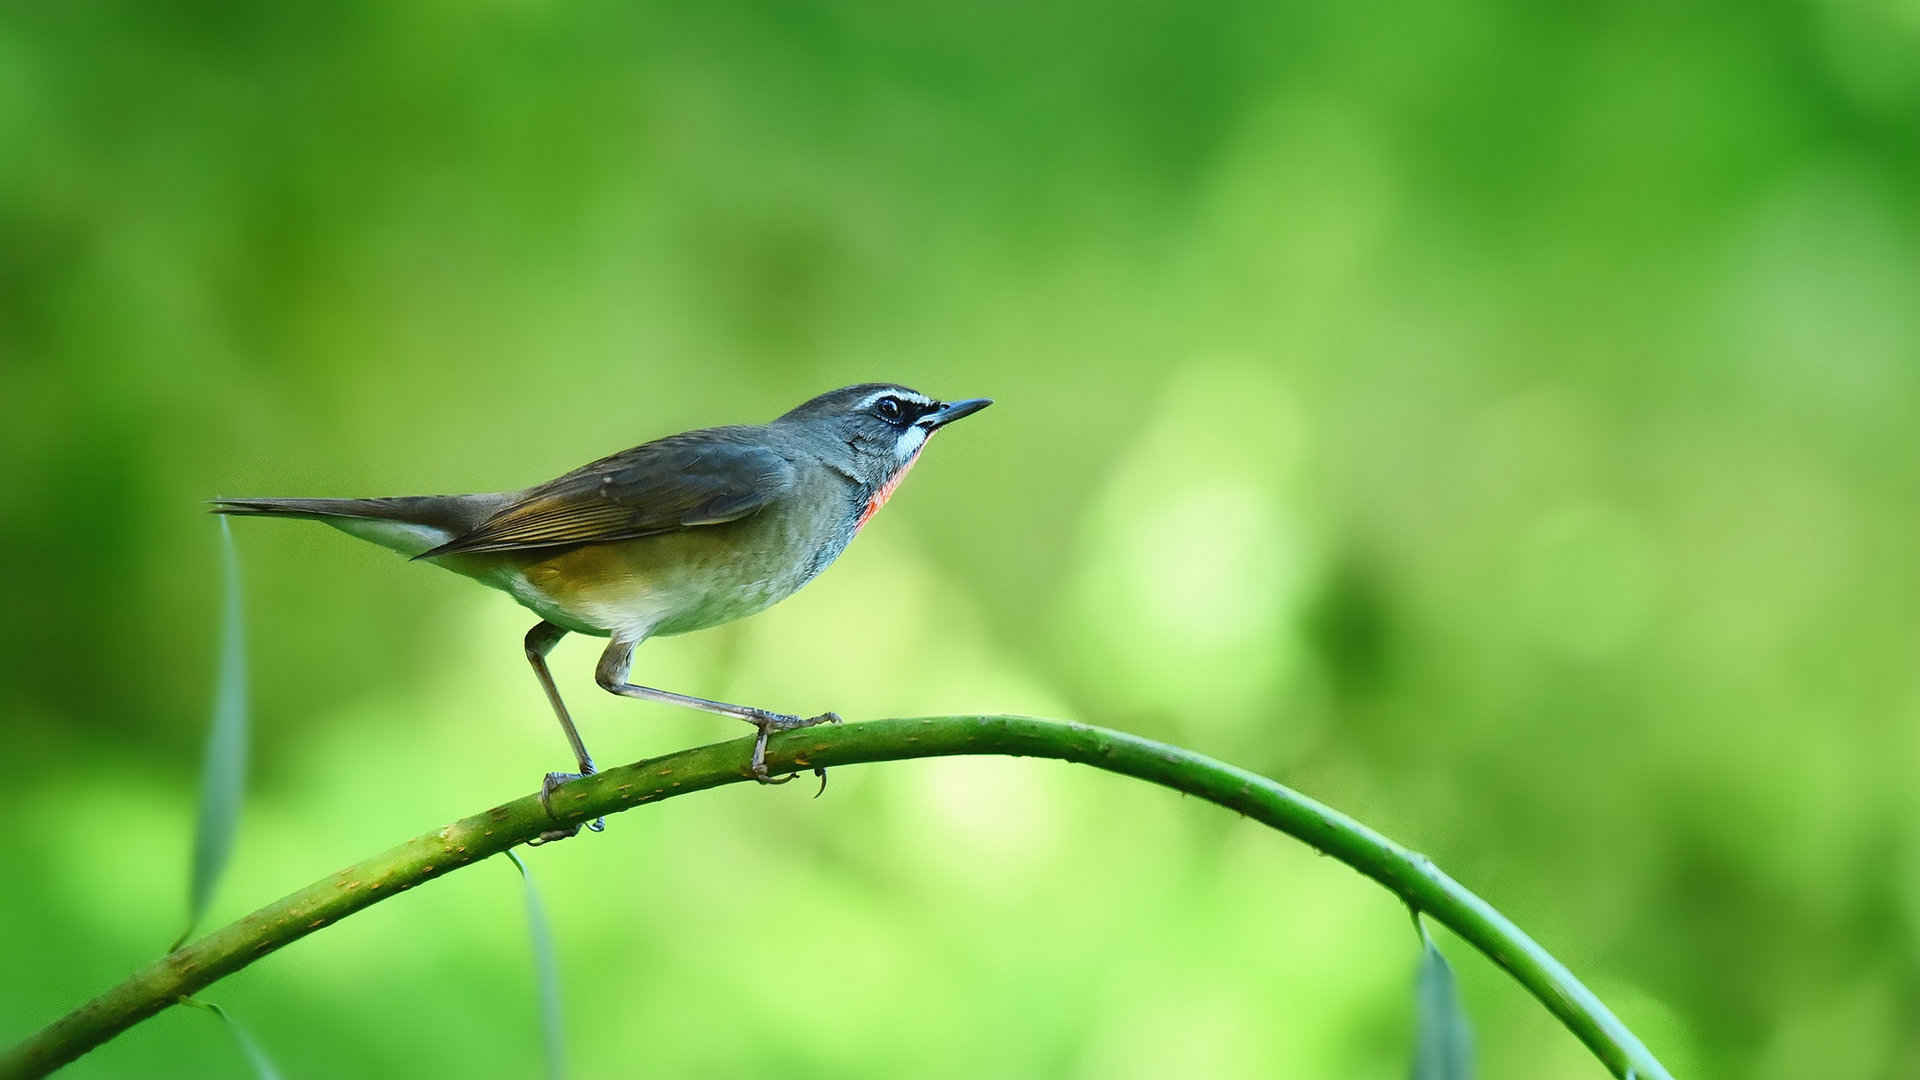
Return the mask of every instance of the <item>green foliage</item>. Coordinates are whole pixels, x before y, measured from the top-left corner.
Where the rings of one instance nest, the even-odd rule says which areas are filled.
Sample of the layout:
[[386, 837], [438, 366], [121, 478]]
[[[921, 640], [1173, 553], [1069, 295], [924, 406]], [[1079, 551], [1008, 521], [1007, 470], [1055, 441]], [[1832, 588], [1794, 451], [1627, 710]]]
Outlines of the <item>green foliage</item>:
[[567, 1074], [564, 1035], [564, 1016], [556, 955], [552, 931], [530, 871], [517, 853], [510, 849], [504, 853], [518, 871], [523, 882], [528, 930], [531, 943], [546, 1058], [546, 1073], [550, 1080], [563, 1080]]
[[243, 594], [238, 560], [229, 523], [222, 517], [220, 526], [223, 575], [219, 649], [213, 702], [200, 779], [200, 803], [191, 862], [187, 925], [173, 944], [174, 949], [189, 938], [201, 920], [232, 851], [243, 801], [249, 733]]
[[183, 1004], [206, 1011], [217, 1017], [243, 1054], [257, 1080], [281, 1080], [281, 1074], [252, 1035], [224, 1009], [215, 1003], [193, 998], [183, 999]]
[[1412, 1080], [1471, 1080], [1473, 1073], [1471, 1028], [1450, 966], [1421, 925], [1422, 953], [1415, 987], [1416, 1019], [1413, 1061], [1411, 1071]]

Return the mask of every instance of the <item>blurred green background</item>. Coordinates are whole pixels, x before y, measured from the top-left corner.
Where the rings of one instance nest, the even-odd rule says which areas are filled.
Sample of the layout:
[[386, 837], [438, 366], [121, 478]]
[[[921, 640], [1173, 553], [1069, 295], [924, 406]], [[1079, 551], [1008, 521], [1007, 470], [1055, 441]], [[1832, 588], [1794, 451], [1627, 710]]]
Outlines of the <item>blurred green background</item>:
[[[817, 585], [755, 620], [642, 648], [635, 678], [697, 694], [852, 717], [1003, 710], [1085, 720], [1181, 743], [1283, 779], [1430, 854], [1565, 959], [1683, 1077], [1908, 1077], [1920, 1071], [1920, 571], [1920, 10], [1906, 0], [1702, 5], [1338, 4], [637, 5], [633, 4], [11, 4], [0, 16], [0, 483], [9, 879], [0, 896], [0, 1038], [18, 1038], [157, 955], [180, 924], [220, 598], [212, 494], [363, 495], [514, 487], [682, 427], [767, 419], [824, 388], [876, 378], [1000, 404], [942, 437], [890, 508]], [[828, 793], [740, 787], [652, 807], [529, 858], [556, 926], [570, 1054], [582, 1075], [1403, 1076], [1418, 942], [1389, 894], [1257, 825], [1138, 784], [1049, 762], [958, 760], [839, 770]], [[221, 923], [389, 843], [518, 794], [569, 759], [518, 645], [532, 618], [504, 597], [310, 524], [241, 521], [257, 729], [248, 818], [210, 919]], [[498, 859], [379, 906], [232, 977], [208, 994], [252, 1028], [289, 1076], [537, 1074], [538, 1016], [517, 874]], [[1488, 1077], [1594, 1077], [1602, 1070], [1542, 1008], [1462, 944], [1443, 937], [1467, 992]], [[594, 645], [569, 638], [555, 670], [602, 763], [742, 734], [725, 720], [610, 698], [591, 685]], [[82, 1060], [72, 1076], [245, 1076], [240, 1054], [208, 1015], [173, 1009]]]

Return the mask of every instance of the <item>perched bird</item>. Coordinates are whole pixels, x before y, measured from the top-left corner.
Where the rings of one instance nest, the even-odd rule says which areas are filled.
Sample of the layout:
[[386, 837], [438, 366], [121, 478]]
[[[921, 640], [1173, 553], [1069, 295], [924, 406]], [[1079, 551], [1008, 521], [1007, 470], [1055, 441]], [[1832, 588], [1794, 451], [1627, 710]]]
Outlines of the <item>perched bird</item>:
[[569, 631], [610, 638], [595, 672], [600, 686], [616, 695], [688, 706], [737, 718], [758, 729], [749, 767], [760, 782], [771, 781], [764, 760], [769, 733], [840, 720], [831, 712], [805, 718], [637, 685], [628, 680], [633, 651], [646, 638], [699, 630], [756, 613], [794, 593], [831, 563], [897, 488], [935, 430], [989, 406], [988, 398], [942, 402], [902, 385], [861, 384], [821, 394], [766, 425], [706, 428], [666, 437], [606, 457], [529, 489], [493, 493], [353, 499], [241, 498], [212, 500], [214, 513], [317, 519], [348, 533], [501, 589], [541, 617], [525, 637], [525, 653], [576, 756], [578, 773], [549, 773], [541, 793], [596, 770], [546, 665], [546, 656]]

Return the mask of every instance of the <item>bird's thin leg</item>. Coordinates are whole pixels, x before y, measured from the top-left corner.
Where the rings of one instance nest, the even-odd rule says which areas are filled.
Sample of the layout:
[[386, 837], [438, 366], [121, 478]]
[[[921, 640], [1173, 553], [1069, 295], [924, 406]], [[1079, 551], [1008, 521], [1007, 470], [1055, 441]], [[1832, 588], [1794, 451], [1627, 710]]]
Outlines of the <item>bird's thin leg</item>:
[[[752, 774], [763, 784], [784, 783], [792, 779], [791, 775], [775, 781], [769, 778], [765, 762], [766, 742], [772, 732], [802, 728], [824, 723], [840, 723], [842, 718], [830, 711], [807, 719], [757, 708], [726, 703], [633, 684], [628, 681], [633, 651], [639, 642], [615, 637], [604, 651], [596, 670], [596, 679], [604, 689], [621, 696], [685, 706], [732, 717], [753, 725], [758, 732], [750, 763]], [[815, 768], [815, 773], [821, 778], [823, 791], [825, 784], [824, 769]]]
[[[566, 708], [546, 663], [546, 656], [567, 632], [564, 628], [543, 620], [532, 628], [525, 637], [525, 653], [545, 693], [576, 756], [579, 773], [549, 772], [542, 784], [541, 799], [551, 816], [550, 798], [553, 791], [568, 780], [592, 774], [597, 770]], [[539, 839], [544, 842], [573, 835], [576, 829], [551, 830]], [[604, 819], [596, 819], [586, 827], [595, 832], [604, 830]]]

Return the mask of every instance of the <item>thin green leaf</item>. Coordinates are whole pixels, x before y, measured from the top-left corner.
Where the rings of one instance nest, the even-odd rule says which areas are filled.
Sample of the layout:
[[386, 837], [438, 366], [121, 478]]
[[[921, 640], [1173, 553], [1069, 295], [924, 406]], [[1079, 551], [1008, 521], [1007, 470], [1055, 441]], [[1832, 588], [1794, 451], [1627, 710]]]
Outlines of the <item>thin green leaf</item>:
[[247, 676], [243, 622], [242, 588], [238, 560], [227, 519], [220, 518], [223, 556], [223, 609], [213, 708], [203, 761], [200, 804], [191, 872], [187, 924], [172, 948], [179, 948], [197, 927], [230, 856], [241, 810], [248, 741]]
[[504, 852], [518, 869], [523, 880], [529, 929], [540, 997], [547, 1070], [550, 1080], [562, 1080], [566, 1074], [562, 1009], [556, 958], [551, 931], [538, 893], [529, 870], [515, 852], [510, 849]]
[[217, 1004], [188, 997], [181, 999], [181, 1003], [210, 1012], [222, 1020], [254, 1070], [255, 1075], [262, 1080], [281, 1080], [281, 1075], [249, 1032]]
[[1416, 982], [1416, 1036], [1411, 1073], [1413, 1080], [1470, 1080], [1473, 1073], [1471, 1031], [1452, 971], [1422, 926], [1423, 956]]

